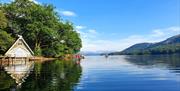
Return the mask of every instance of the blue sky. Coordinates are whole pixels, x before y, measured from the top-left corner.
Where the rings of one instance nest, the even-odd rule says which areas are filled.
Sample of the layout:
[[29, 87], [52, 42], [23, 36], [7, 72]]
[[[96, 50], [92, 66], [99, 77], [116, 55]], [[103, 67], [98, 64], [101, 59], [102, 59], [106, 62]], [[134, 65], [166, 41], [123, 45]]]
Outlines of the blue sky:
[[[157, 42], [165, 39], [169, 37], [180, 33], [180, 0], [32, 0], [40, 4], [45, 3], [52, 4], [56, 7], [56, 11], [60, 14], [63, 19], [71, 21], [74, 23], [75, 30], [79, 32], [83, 41], [83, 46], [82, 51], [120, 51], [136, 43], [147, 42]], [[9, 1], [7, 0], [0, 0], [1, 1]]]

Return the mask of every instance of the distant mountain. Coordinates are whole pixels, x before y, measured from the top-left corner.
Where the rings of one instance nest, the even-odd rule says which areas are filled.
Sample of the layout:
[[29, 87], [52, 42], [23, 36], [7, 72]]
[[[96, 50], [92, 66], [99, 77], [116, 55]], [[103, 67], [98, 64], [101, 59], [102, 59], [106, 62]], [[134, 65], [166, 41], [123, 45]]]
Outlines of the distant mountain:
[[93, 56], [100, 55], [100, 53], [94, 52], [81, 52], [82, 55], [87, 56]]
[[136, 44], [128, 48], [123, 51], [125, 53], [130, 53], [138, 51], [142, 51], [148, 48], [154, 44], [150, 43], [138, 43], [140, 44]]
[[113, 52], [111, 51], [94, 51], [96, 52], [92, 51], [83, 51], [79, 53], [83, 54], [81, 55], [90, 56], [96, 56], [105, 54]]
[[176, 53], [180, 53], [180, 34], [179, 33], [178, 35], [171, 37], [163, 41], [156, 43], [142, 43], [136, 44], [120, 52], [113, 52], [109, 54], [111, 55], [121, 55], [125, 54], [127, 55], [140, 54], [138, 55], [147, 54], [169, 54]]
[[161, 42], [156, 43], [151, 47], [155, 46], [166, 45], [171, 44], [175, 44], [180, 43], [180, 34], [175, 36], [174, 36], [167, 39]]

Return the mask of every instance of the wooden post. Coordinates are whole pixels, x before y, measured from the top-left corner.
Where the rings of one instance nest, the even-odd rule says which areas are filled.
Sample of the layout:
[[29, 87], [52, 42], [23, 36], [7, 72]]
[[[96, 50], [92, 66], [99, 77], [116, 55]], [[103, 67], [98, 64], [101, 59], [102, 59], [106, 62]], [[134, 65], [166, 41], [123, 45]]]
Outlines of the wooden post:
[[12, 63], [14, 61], [12, 56], [11, 58], [10, 56]]
[[[12, 59], [11, 62], [12, 60], [12, 65], [14, 65], [14, 63]], [[11, 58], [10, 57], [10, 59], [11, 59]]]
[[[8, 63], [8, 67], [10, 64], [9, 57], [8, 59], [7, 57]], [[5, 57], [5, 59], [6, 59], [6, 58]]]
[[24, 61], [26, 65], [26, 57], [24, 57]]
[[19, 60], [21, 61], [21, 64], [23, 64], [23, 60]]
[[0, 61], [1, 61], [0, 70], [3, 68], [2, 65], [2, 58]]
[[2, 68], [2, 58], [1, 61], [1, 65], [0, 65]]
[[14, 61], [16, 61], [16, 57], [14, 57]]

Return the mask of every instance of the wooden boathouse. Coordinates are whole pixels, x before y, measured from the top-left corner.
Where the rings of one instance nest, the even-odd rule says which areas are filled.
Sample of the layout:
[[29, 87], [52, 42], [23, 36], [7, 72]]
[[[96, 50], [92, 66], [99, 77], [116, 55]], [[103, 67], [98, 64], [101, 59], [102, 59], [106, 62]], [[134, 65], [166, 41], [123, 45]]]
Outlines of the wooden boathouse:
[[18, 37], [19, 37], [16, 41], [9, 49], [5, 54], [6, 57], [17, 57], [15, 58], [22, 57], [33, 57], [34, 53], [25, 41], [22, 36], [18, 35]]
[[29, 59], [34, 59], [34, 53], [23, 38], [22, 36], [18, 35], [18, 38], [14, 43], [8, 50], [4, 55], [5, 56], [1, 56], [0, 59], [0, 66], [5, 65], [13, 64], [19, 61], [20, 60], [26, 61], [24, 62], [31, 60]]

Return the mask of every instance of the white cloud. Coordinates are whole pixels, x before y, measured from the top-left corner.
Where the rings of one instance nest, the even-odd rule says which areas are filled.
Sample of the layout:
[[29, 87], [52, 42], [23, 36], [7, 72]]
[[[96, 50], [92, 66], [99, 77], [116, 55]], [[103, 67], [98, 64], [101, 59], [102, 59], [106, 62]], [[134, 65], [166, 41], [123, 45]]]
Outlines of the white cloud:
[[168, 27], [170, 28], [157, 29], [153, 30], [151, 35], [154, 37], [161, 37], [169, 35], [173, 35], [178, 34], [180, 33], [180, 27]]
[[79, 26], [75, 26], [76, 31], [77, 30], [81, 30], [86, 28], [86, 26], [82, 26], [78, 25]]
[[96, 38], [98, 34], [98, 32], [94, 29], [90, 29], [85, 26], [80, 25], [76, 25], [78, 26], [75, 26], [75, 31], [76, 31], [81, 34], [81, 38], [84, 39], [89, 38], [93, 39], [91, 38]]
[[66, 10], [57, 10], [57, 11], [60, 15], [72, 17], [77, 16], [75, 12]]
[[92, 29], [91, 29], [87, 31], [90, 33], [93, 34], [98, 34], [96, 30]]
[[41, 4], [36, 0], [28, 0], [31, 1], [37, 4]]
[[157, 30], [153, 30], [153, 34], [152, 35], [156, 37], [160, 37], [164, 35], [165, 35], [164, 32], [158, 29]]
[[[91, 30], [93, 29], [86, 31], [80, 31], [81, 36], [83, 45], [82, 51], [90, 51], [94, 52], [101, 51], [120, 51], [124, 49], [137, 43], [150, 42], [158, 42], [164, 40], [169, 37], [179, 34], [180, 34], [180, 27], [171, 27], [167, 28], [157, 29], [151, 30], [151, 33], [143, 35], [131, 35], [125, 38], [113, 40], [112, 39], [106, 40], [100, 39], [102, 38], [98, 35], [102, 34], [96, 31], [97, 30]], [[107, 34], [106, 36], [108, 36]]]
[[171, 27], [167, 29], [174, 32], [179, 32], [180, 34], [180, 27]]
[[129, 46], [133, 45], [133, 44], [147, 41], [149, 40], [142, 38], [142, 36], [133, 35], [128, 37], [127, 38], [114, 40], [105, 40], [97, 39], [93, 39], [89, 37], [85, 39], [82, 40], [84, 40], [83, 42], [83, 46], [82, 51], [94, 51], [92, 52], [101, 51], [119, 51], [128, 47]]

